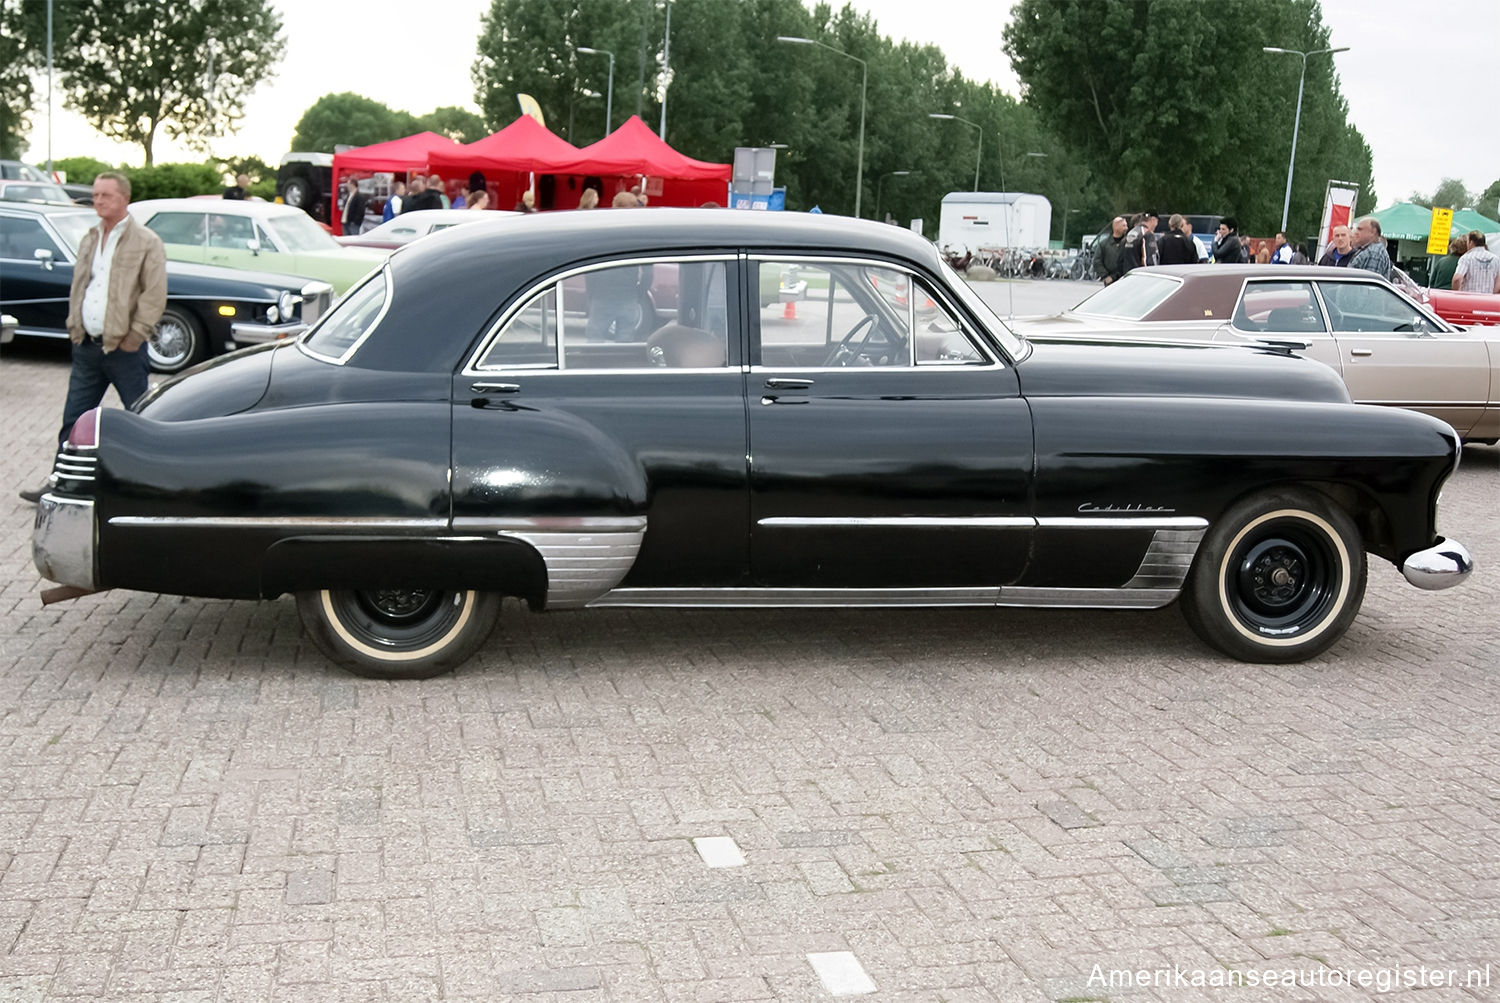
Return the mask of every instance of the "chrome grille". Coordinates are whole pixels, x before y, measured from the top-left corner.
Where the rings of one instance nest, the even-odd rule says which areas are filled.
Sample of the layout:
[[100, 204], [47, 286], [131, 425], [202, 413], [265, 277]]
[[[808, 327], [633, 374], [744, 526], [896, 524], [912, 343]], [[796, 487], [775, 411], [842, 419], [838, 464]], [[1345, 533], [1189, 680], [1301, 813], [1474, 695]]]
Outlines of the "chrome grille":
[[300, 311], [300, 321], [309, 326], [315, 323], [330, 308], [332, 300], [332, 288], [320, 283], [315, 287], [305, 287], [302, 291], [302, 301]]

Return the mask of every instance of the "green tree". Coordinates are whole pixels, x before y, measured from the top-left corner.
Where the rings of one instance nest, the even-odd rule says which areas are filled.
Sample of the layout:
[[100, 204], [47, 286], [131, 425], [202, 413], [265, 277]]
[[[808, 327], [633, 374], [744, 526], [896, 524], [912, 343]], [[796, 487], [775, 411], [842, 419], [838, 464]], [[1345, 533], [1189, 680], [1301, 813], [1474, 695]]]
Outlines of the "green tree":
[[420, 131], [415, 118], [407, 112], [394, 110], [374, 100], [349, 92], [321, 96], [299, 119], [291, 145], [292, 150], [311, 152], [334, 152], [337, 145], [364, 146], [399, 138]]
[[1457, 209], [1465, 208], [1473, 204], [1475, 196], [1468, 190], [1460, 179], [1444, 177], [1434, 192], [1430, 195], [1413, 192], [1408, 201], [1429, 208], [1436, 206]]
[[1476, 198], [1475, 205], [1476, 210], [1492, 219], [1500, 220], [1500, 179], [1496, 179]]
[[480, 116], [465, 109], [453, 106], [439, 107], [426, 115], [416, 117], [416, 131], [430, 131], [447, 137], [459, 143], [470, 143], [489, 135], [491, 131], [486, 129], [484, 121]]
[[[1024, 100], [1108, 187], [1116, 207], [1234, 213], [1246, 232], [1268, 233], [1280, 225], [1301, 61], [1295, 57], [1262, 52], [1264, 46], [1307, 51], [1330, 47], [1317, 0], [1248, 0], [1234, 4], [1170, 0], [1091, 2], [1084, 0], [1020, 0], [1005, 31], [1005, 48], [1023, 85]], [[1333, 57], [1322, 55], [1308, 59], [1292, 197], [1292, 231], [1303, 234], [1316, 226], [1326, 182], [1332, 177], [1362, 182], [1361, 210], [1374, 202], [1369, 147], [1348, 121], [1347, 106], [1339, 90]]]
[[25, 150], [25, 137], [29, 130], [35, 93], [33, 74], [42, 63], [45, 51], [46, 12], [44, 4], [33, 0], [0, 0], [0, 158], [19, 159]]
[[107, 3], [63, 4], [69, 13], [66, 35], [54, 42], [54, 64], [61, 73], [66, 102], [107, 137], [141, 145], [147, 166], [153, 163], [153, 147], [158, 130], [197, 149], [237, 127], [245, 97], [272, 72], [283, 46], [280, 18], [267, 0], [113, 0]]
[[113, 169], [109, 164], [91, 157], [73, 157], [54, 160], [54, 169], [65, 173], [68, 183], [91, 184], [98, 174]]

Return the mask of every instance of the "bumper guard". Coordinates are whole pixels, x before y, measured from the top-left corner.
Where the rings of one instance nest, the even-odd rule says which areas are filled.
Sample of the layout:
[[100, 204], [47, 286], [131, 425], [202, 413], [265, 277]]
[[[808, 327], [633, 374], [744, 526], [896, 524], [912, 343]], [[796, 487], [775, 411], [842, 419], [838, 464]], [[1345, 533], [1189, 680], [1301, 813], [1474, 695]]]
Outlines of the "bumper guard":
[[1465, 547], [1456, 541], [1442, 538], [1436, 545], [1412, 554], [1403, 561], [1401, 567], [1402, 573], [1410, 584], [1429, 591], [1446, 589], [1462, 583], [1474, 569], [1473, 560]]

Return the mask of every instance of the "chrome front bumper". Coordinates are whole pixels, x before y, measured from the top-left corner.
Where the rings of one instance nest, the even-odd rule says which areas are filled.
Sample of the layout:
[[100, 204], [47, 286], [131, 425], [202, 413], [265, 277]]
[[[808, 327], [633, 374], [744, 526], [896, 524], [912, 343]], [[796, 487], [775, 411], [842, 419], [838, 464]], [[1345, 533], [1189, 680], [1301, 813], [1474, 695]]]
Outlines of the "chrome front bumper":
[[37, 505], [33, 531], [33, 558], [36, 568], [43, 577], [61, 584], [91, 590], [96, 588], [94, 504], [92, 500], [67, 498], [45, 492]]
[[1464, 581], [1473, 570], [1473, 560], [1464, 546], [1454, 540], [1442, 539], [1438, 544], [1408, 556], [1402, 563], [1401, 568], [1403, 574], [1409, 583], [1424, 590], [1441, 590], [1457, 585]]
[[296, 337], [309, 328], [308, 323], [299, 322], [284, 324], [269, 324], [242, 322], [231, 325], [231, 339], [238, 345], [256, 344]]

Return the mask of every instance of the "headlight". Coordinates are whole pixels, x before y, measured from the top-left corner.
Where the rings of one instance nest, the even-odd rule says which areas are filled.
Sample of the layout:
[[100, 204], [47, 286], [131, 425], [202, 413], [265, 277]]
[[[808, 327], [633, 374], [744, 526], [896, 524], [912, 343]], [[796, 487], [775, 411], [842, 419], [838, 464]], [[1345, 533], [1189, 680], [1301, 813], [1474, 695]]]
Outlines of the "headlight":
[[288, 290], [284, 290], [279, 295], [277, 301], [277, 307], [282, 319], [286, 320], [290, 320], [293, 315], [295, 305], [300, 302], [300, 298]]

